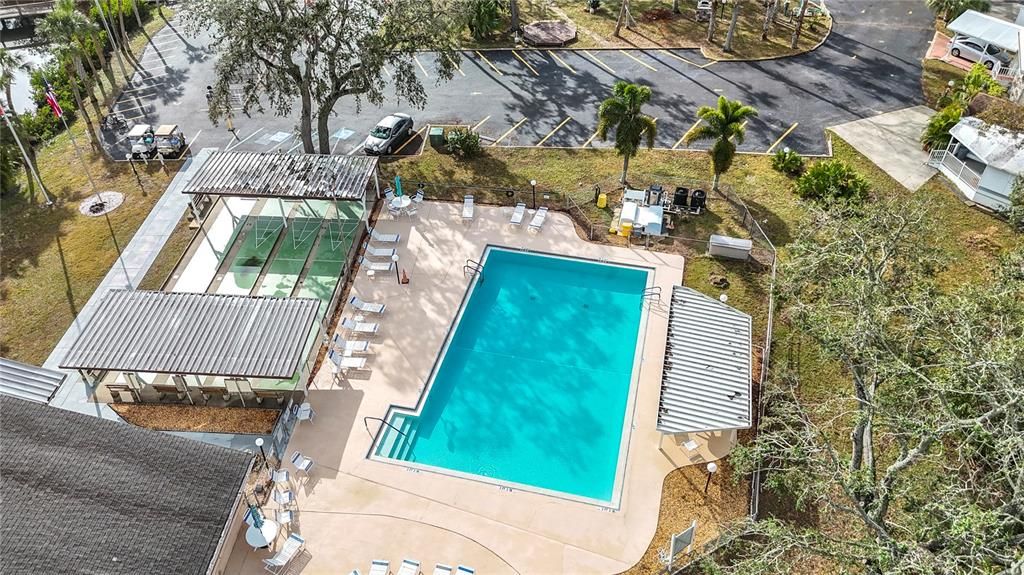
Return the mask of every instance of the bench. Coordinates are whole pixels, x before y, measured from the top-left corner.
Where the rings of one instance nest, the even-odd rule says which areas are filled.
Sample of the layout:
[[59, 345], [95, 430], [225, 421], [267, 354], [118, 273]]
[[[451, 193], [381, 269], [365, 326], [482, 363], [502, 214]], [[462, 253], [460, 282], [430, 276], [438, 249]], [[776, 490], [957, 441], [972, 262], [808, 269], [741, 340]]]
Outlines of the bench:
[[130, 385], [116, 384], [106, 384], [105, 387], [111, 395], [114, 402], [118, 403], [122, 402], [122, 398], [121, 394], [126, 392], [130, 394], [133, 402], [138, 402], [138, 398], [134, 389]]
[[285, 393], [280, 392], [253, 390], [258, 404], [262, 404], [264, 399], [275, 399], [279, 405], [284, 403], [285, 397]]
[[221, 394], [222, 398], [225, 402], [230, 400], [230, 394], [227, 388], [222, 386], [199, 386], [199, 390], [202, 395], [204, 400], [208, 401], [212, 395]]

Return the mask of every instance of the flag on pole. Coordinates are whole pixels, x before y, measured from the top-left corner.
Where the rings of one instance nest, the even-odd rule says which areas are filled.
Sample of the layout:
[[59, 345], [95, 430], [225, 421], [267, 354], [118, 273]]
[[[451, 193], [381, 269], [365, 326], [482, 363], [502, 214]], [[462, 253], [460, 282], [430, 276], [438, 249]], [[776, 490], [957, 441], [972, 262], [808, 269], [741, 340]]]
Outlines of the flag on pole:
[[45, 96], [46, 101], [51, 108], [57, 118], [62, 118], [63, 114], [63, 111], [59, 103], [51, 85], [44, 76], [43, 80], [46, 87]]

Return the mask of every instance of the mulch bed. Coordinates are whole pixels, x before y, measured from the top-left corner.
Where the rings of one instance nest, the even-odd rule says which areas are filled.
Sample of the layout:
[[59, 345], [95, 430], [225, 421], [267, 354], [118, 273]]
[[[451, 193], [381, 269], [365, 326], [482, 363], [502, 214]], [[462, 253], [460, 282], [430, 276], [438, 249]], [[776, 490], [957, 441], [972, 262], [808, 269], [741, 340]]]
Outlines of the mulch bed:
[[265, 434], [271, 433], [281, 411], [276, 409], [266, 409], [180, 405], [118, 403], [110, 406], [126, 421], [136, 426], [163, 431], [180, 431], [222, 433]]

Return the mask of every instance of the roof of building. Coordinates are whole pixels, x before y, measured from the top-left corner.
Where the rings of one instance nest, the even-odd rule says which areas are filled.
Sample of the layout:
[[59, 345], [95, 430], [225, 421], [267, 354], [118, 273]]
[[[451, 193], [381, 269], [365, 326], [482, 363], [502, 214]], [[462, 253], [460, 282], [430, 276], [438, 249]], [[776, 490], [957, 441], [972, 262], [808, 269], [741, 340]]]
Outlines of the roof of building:
[[1020, 53], [1020, 34], [1024, 32], [1024, 28], [1014, 23], [972, 10], [967, 10], [947, 25], [948, 29], [954, 32], [975, 38], [1011, 52]]
[[215, 557], [232, 513], [236, 507], [251, 461], [250, 454], [7, 396], [0, 396], [0, 486], [3, 496], [3, 520], [0, 524], [0, 555], [4, 572], [19, 573], [205, 574]]
[[293, 199], [359, 200], [363, 198], [367, 187], [376, 169], [378, 158], [367, 156], [296, 154], [214, 151], [181, 192], [188, 194], [202, 194]]
[[666, 353], [662, 379], [657, 428], [665, 433], [679, 433], [746, 428], [751, 425], [752, 349], [752, 321], [750, 316], [690, 288], [675, 285], [672, 292]]
[[293, 376], [303, 360], [303, 350], [318, 314], [321, 300], [309, 298], [286, 298], [131, 290], [111, 290], [105, 296], [95, 314], [62, 360], [60, 368], [176, 374], [216, 375], [228, 377], [288, 379]]
[[1024, 173], [1024, 133], [1008, 129], [1004, 127], [989, 124], [976, 117], [970, 116], [961, 119], [950, 131], [951, 135], [988, 166], [1016, 175]]
[[18, 362], [4, 358], [0, 358], [0, 394], [43, 403], [48, 403], [67, 374], [61, 372]]

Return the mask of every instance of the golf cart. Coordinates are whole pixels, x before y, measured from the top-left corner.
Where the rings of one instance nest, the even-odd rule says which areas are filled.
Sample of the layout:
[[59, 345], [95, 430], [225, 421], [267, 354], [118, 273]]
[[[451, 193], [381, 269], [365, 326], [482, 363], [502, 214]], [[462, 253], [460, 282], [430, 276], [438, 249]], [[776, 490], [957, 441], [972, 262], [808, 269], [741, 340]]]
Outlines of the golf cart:
[[185, 150], [187, 143], [183, 134], [176, 125], [160, 125], [154, 130], [149, 124], [135, 124], [127, 134], [127, 137], [131, 143], [131, 149], [132, 157], [138, 159], [150, 159], [159, 154], [166, 158], [178, 158]]

